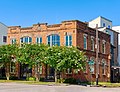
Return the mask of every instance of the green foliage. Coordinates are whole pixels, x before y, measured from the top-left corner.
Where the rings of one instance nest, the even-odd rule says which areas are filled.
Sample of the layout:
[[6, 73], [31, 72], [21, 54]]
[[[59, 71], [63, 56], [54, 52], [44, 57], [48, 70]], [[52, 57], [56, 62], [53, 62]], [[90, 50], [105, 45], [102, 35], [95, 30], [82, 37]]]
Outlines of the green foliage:
[[59, 71], [62, 71], [69, 68], [75, 69], [79, 69], [84, 70], [85, 63], [84, 61], [86, 60], [85, 56], [83, 52], [78, 50], [78, 49], [74, 47], [70, 47], [62, 46], [64, 47], [60, 46], [52, 46], [54, 47], [49, 47], [47, 50], [47, 63], [52, 67], [53, 67]]
[[38, 65], [36, 64], [44, 62], [44, 59], [47, 46], [43, 44], [24, 44], [23, 47], [21, 47], [18, 49], [17, 60], [22, 63], [28, 64], [31, 69], [33, 66], [34, 65]]
[[16, 53], [18, 46], [15, 44], [11, 45], [4, 45], [0, 46], [0, 62], [3, 67], [2, 63], [3, 64], [5, 65], [7, 63], [11, 62], [12, 58], [15, 57], [17, 52]]
[[18, 77], [12, 76], [10, 76], [10, 80], [18, 80]]
[[80, 82], [80, 80], [72, 78], [68, 78], [64, 80], [64, 83], [75, 84], [81, 83]]
[[28, 81], [35, 81], [37, 79], [34, 77], [29, 77], [25, 79]]

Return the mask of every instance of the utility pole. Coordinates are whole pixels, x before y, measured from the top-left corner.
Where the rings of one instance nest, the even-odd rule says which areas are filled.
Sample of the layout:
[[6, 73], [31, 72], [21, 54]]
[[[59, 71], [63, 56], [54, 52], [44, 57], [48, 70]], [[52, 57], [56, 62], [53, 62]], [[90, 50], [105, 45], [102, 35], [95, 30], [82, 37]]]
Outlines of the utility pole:
[[99, 48], [98, 43], [98, 25], [96, 25], [96, 47], [95, 45], [96, 49], [96, 85], [98, 85], [98, 67], [99, 69], [98, 62], [98, 46]]

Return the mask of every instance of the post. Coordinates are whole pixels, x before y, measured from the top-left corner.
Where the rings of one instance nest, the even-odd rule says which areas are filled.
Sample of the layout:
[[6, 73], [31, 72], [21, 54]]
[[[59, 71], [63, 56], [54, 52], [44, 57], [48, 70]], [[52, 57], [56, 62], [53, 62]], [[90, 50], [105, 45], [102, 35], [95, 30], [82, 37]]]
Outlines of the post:
[[98, 67], [99, 69], [98, 62], [98, 28], [97, 30], [98, 26], [97, 24], [96, 26], [96, 85], [98, 85]]

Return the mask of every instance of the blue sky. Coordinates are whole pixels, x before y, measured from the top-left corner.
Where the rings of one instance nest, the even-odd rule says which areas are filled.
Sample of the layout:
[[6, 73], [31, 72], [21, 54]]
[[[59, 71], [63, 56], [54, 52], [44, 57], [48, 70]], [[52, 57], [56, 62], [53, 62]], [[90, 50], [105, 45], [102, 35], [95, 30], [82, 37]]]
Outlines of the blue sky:
[[45, 23], [52, 24], [59, 23], [64, 20], [73, 20], [75, 19], [83, 21], [89, 21], [99, 16], [102, 16], [107, 18], [113, 21], [113, 25], [120, 25], [120, 0], [0, 0], [0, 21], [9, 26], [13, 26], [18, 25], [25, 27], [26, 26], [33, 26], [31, 25], [39, 22], [41, 23]]

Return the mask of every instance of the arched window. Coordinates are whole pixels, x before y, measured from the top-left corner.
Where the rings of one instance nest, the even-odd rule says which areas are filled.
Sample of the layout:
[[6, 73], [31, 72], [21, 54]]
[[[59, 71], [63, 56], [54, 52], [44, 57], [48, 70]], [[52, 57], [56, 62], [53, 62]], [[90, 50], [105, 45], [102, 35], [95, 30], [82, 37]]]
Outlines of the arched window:
[[94, 64], [92, 64], [88, 67], [90, 67], [90, 72], [94, 74], [95, 72], [94, 65], [95, 63], [95, 59], [96, 58], [92, 57], [91, 56], [90, 61], [94, 63]]
[[72, 36], [70, 35], [66, 35], [65, 38], [65, 46], [72, 46]]
[[51, 46], [55, 46], [56, 45], [60, 46], [60, 36], [56, 34], [52, 34], [52, 35], [47, 36], [47, 44], [49, 44]]
[[105, 75], [105, 71], [106, 61], [105, 59], [102, 59], [102, 74]]
[[103, 40], [102, 45], [102, 53], [105, 54], [106, 47], [105, 46], [105, 42], [106, 44], [105, 40]]
[[37, 37], [36, 40], [37, 45], [38, 44], [42, 43], [42, 37]]
[[20, 40], [21, 43], [31, 43], [32, 42], [32, 38], [27, 36], [26, 37], [22, 37]]
[[83, 35], [84, 41], [84, 49], [87, 49], [87, 35], [85, 34]]
[[95, 38], [91, 37], [91, 50], [94, 51], [94, 39]]
[[16, 44], [16, 38], [12, 38], [11, 40], [11, 44]]

